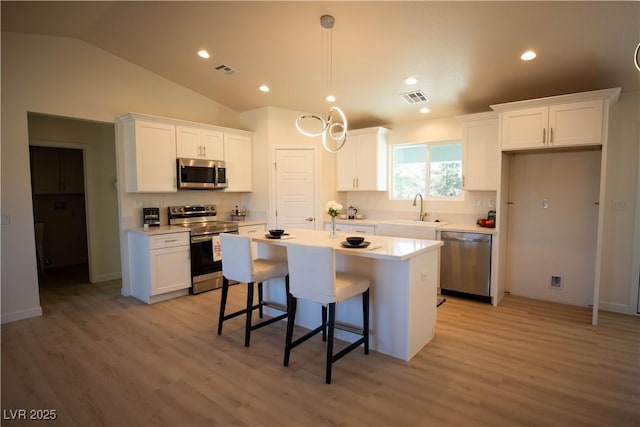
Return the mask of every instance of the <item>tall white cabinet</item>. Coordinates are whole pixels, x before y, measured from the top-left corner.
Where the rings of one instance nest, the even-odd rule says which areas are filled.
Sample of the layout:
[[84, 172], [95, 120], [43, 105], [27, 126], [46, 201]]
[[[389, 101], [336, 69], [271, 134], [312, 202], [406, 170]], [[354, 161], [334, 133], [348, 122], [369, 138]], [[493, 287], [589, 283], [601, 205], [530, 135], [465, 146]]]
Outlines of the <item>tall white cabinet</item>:
[[349, 131], [346, 142], [342, 149], [337, 152], [336, 191], [387, 191], [387, 137], [388, 129], [380, 127], [373, 127], [364, 129]]
[[500, 154], [499, 145], [499, 131], [498, 114], [494, 112], [472, 114], [456, 117], [462, 123], [463, 137], [463, 189], [469, 191], [496, 191], [498, 187], [498, 174]]
[[[593, 252], [584, 258], [593, 268], [592, 324], [597, 324], [599, 299], [604, 224], [609, 107], [618, 100], [621, 88], [615, 88], [494, 105], [490, 108], [499, 113], [500, 145], [499, 183], [497, 201], [497, 231], [498, 235], [496, 253], [498, 260], [497, 277], [492, 294], [501, 297], [510, 287], [508, 279], [514, 272], [510, 270], [512, 262], [507, 255], [510, 239], [515, 247], [523, 244], [522, 239], [536, 227], [545, 227], [545, 220], [565, 220], [568, 228], [575, 223], [584, 219], [576, 217], [587, 215], [589, 210], [595, 209], [597, 218], [585, 221], [588, 225], [596, 221]], [[564, 292], [553, 279], [566, 274], [567, 285], [572, 285], [571, 279], [579, 276], [580, 270], [567, 259], [580, 251], [571, 249], [584, 236], [580, 235], [566, 235], [561, 225], [554, 223], [559, 231], [543, 243], [548, 250], [544, 254], [552, 256], [547, 260], [529, 260], [530, 264], [538, 262], [538, 270], [543, 270], [542, 278], [533, 286], [546, 287], [556, 287], [557, 292]], [[599, 150], [599, 165], [587, 167], [597, 175], [586, 175], [584, 179], [595, 180], [597, 199], [580, 204], [573, 200], [575, 192], [568, 188], [560, 192], [560, 199], [552, 200], [557, 189], [570, 180], [561, 178], [572, 173], [571, 168], [577, 167], [577, 159], [583, 151]], [[533, 199], [527, 195], [529, 205], [513, 207], [510, 192], [511, 176], [518, 180], [523, 176], [534, 176], [529, 187], [524, 183], [514, 180], [513, 187], [522, 193], [539, 192]], [[539, 167], [540, 173], [526, 174], [522, 168]], [[574, 286], [591, 286], [583, 277]], [[526, 218], [524, 222], [516, 216], [521, 215], [524, 209]], [[562, 164], [565, 169], [558, 171], [552, 167]], [[530, 161], [522, 162], [527, 156], [533, 156]], [[510, 213], [514, 216], [510, 225]], [[554, 214], [553, 209], [561, 209]], [[541, 164], [541, 155], [545, 156]]]

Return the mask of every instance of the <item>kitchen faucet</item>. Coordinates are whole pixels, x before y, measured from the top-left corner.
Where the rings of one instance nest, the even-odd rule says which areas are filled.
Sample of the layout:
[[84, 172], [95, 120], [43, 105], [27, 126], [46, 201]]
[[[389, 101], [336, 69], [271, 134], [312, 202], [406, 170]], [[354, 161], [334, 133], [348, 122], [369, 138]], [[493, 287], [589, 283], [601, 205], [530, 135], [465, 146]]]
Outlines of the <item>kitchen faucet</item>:
[[418, 197], [420, 197], [420, 206], [419, 221], [423, 221], [427, 214], [426, 212], [423, 212], [423, 198], [421, 194], [419, 193], [417, 193], [414, 197], [412, 206], [416, 206], [416, 202]]

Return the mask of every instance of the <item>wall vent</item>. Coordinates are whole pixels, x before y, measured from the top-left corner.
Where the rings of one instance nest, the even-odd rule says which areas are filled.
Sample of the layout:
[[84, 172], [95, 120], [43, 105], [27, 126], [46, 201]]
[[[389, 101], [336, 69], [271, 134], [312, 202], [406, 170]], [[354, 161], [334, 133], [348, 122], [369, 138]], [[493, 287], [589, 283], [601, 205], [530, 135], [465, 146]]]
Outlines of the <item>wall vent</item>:
[[231, 75], [235, 73], [235, 70], [228, 66], [224, 64], [219, 64], [214, 67], [214, 69], [221, 72], [226, 75]]
[[551, 288], [557, 289], [561, 289], [562, 287], [562, 280], [561, 276], [551, 276], [550, 285]]
[[401, 94], [401, 96], [407, 104], [414, 104], [424, 102], [428, 102], [429, 98], [420, 90], [412, 92]]

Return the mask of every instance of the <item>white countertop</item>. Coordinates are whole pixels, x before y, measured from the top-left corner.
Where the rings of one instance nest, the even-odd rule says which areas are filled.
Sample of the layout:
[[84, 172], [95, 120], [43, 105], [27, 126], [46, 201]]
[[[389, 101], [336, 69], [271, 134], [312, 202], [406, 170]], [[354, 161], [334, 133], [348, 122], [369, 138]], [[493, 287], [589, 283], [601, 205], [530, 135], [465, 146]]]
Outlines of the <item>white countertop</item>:
[[178, 233], [189, 233], [190, 231], [189, 229], [181, 226], [169, 225], [159, 225], [161, 226], [150, 227], [146, 231], [143, 227], [127, 229], [127, 231], [135, 233], [139, 233], [149, 235], [165, 234]]
[[496, 234], [496, 228], [481, 227], [475, 224], [449, 223], [448, 224], [437, 227], [437, 231], [446, 231], [465, 232], [469, 232], [485, 234]]
[[288, 242], [296, 242], [313, 245], [334, 247], [337, 253], [357, 256], [369, 258], [403, 260], [407, 260], [420, 254], [435, 250], [444, 244], [440, 241], [370, 235], [363, 235], [366, 241], [372, 242], [367, 248], [345, 248], [340, 244], [346, 238], [346, 234], [340, 234], [335, 238], [330, 238], [328, 231], [320, 230], [290, 229], [286, 231], [291, 237], [284, 239], [271, 239], [261, 235], [252, 237], [253, 241], [270, 244], [278, 246], [286, 246]]
[[248, 226], [261, 225], [266, 225], [266, 221], [264, 220], [245, 220], [235, 221], [235, 220], [231, 222], [233, 222], [237, 223], [238, 227]]

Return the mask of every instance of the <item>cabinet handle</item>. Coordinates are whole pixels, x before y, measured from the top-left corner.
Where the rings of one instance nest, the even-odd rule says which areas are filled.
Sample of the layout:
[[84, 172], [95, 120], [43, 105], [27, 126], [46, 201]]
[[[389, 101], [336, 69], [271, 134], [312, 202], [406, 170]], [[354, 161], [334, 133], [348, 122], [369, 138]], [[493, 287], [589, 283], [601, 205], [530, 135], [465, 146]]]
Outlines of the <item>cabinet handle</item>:
[[202, 147], [203, 153], [203, 157], [206, 157], [206, 146], [204, 146]]
[[359, 188], [359, 178], [356, 178], [356, 188]]
[[553, 142], [553, 128], [550, 128], [550, 132], [549, 143], [552, 144]]
[[542, 142], [544, 146], [546, 143], [546, 128], [543, 128], [543, 135]]
[[166, 243], [175, 242], [179, 240], [177, 239], [167, 239], [163, 241]]

